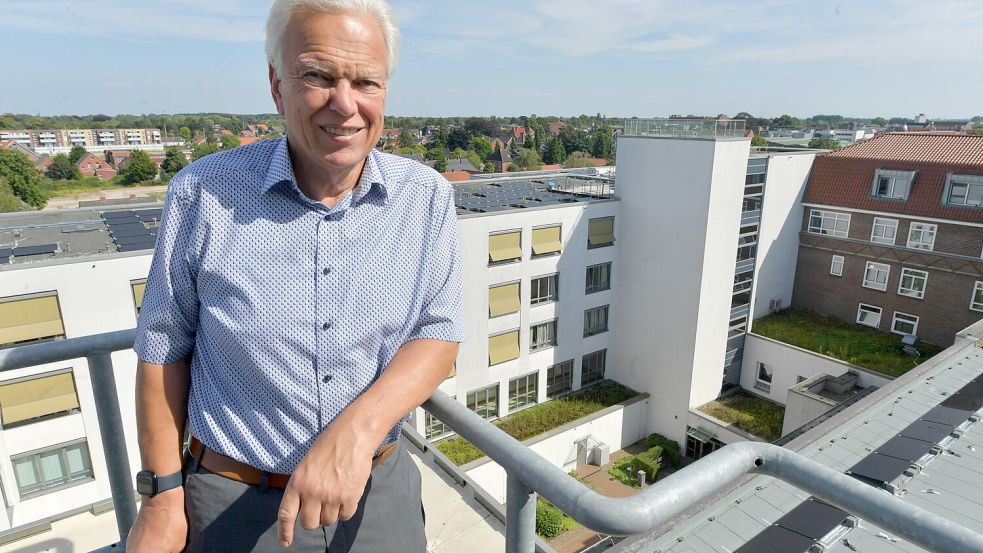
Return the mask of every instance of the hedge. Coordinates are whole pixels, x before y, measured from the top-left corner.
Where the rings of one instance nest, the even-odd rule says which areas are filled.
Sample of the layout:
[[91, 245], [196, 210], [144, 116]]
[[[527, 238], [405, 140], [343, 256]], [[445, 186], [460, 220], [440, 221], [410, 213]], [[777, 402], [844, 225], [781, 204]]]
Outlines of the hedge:
[[552, 538], [566, 531], [571, 530], [577, 526], [577, 523], [571, 518], [566, 515], [559, 509], [544, 499], [540, 498], [537, 500], [536, 515], [536, 532], [542, 537], [547, 539]]
[[646, 438], [646, 448], [650, 450], [655, 447], [661, 447], [665, 458], [669, 461], [672, 467], [679, 468], [681, 463], [681, 454], [678, 442], [674, 440], [665, 437], [657, 433], [653, 433]]

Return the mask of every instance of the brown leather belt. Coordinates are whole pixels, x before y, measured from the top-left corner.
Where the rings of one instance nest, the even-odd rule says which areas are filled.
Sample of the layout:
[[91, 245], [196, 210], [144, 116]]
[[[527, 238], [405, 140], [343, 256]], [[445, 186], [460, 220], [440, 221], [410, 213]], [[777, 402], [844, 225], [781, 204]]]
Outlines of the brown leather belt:
[[[291, 475], [266, 472], [236, 460], [212, 450], [200, 442], [196, 437], [192, 436], [189, 445], [189, 452], [192, 458], [198, 458], [198, 464], [210, 472], [229, 479], [251, 485], [263, 485], [265, 477], [267, 487], [282, 489], [286, 487]], [[396, 451], [398, 443], [392, 443], [383, 446], [378, 450], [372, 460], [372, 470], [378, 466]]]

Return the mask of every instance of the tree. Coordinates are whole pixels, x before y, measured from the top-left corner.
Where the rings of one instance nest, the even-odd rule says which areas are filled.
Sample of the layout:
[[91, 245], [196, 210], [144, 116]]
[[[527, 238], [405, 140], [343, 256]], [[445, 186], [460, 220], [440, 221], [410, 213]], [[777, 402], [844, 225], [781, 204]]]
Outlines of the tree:
[[425, 155], [426, 160], [434, 161], [434, 169], [439, 172], [445, 172], [447, 167], [446, 157], [442, 149], [436, 148], [429, 149]]
[[841, 148], [840, 143], [836, 139], [830, 138], [814, 138], [809, 141], [808, 146], [810, 148], [818, 149], [837, 150]]
[[885, 118], [881, 117], [875, 117], [870, 121], [871, 125], [879, 126], [883, 126], [887, 124], [887, 120]]
[[80, 179], [82, 175], [76, 165], [64, 154], [59, 154], [52, 157], [52, 163], [47, 169], [47, 175], [50, 179], [57, 180], [76, 180]]
[[611, 128], [607, 126], [603, 126], [594, 133], [592, 140], [592, 145], [591, 152], [595, 158], [613, 159], [613, 132]]
[[218, 151], [218, 148], [213, 144], [207, 142], [203, 142], [193, 148], [192, 152], [192, 156], [193, 160], [197, 160], [201, 158], [214, 153]]
[[23, 203], [14, 193], [14, 191], [4, 178], [0, 177], [0, 213], [18, 212], [22, 209]]
[[591, 167], [592, 165], [590, 161], [591, 156], [585, 152], [579, 151], [571, 153], [564, 163], [564, 168], [576, 168]]
[[773, 121], [772, 126], [782, 128], [797, 128], [801, 126], [801, 124], [799, 120], [787, 114], [783, 114], [783, 115]]
[[491, 162], [485, 162], [483, 168], [482, 168], [484, 173], [494, 173], [495, 171], [495, 167], [493, 163]]
[[983, 126], [975, 126], [972, 130], [972, 134], [975, 135], [983, 135]]
[[400, 130], [398, 140], [400, 147], [406, 147], [413, 146], [415, 142], [414, 136], [410, 132], [404, 128]]
[[434, 143], [435, 146], [442, 149], [448, 147], [449, 133], [446, 124], [440, 124], [437, 129], [436, 136]]
[[453, 151], [450, 155], [450, 158], [465, 159], [469, 161], [475, 168], [480, 170], [483, 166], [483, 158], [479, 157], [477, 153], [473, 151], [465, 150], [458, 148]]
[[68, 158], [72, 164], [76, 164], [86, 155], [87, 151], [83, 146], [75, 145], [68, 154]]
[[123, 184], [135, 184], [155, 179], [158, 173], [158, 168], [156, 164], [144, 150], [134, 150], [131, 154], [128, 161], [119, 172], [122, 179]]
[[763, 136], [759, 135], [755, 135], [752, 139], [751, 146], [756, 147], [768, 147], [768, 142]]
[[183, 168], [188, 165], [188, 161], [182, 152], [178, 149], [174, 147], [170, 147], [165, 150], [165, 158], [161, 166], [161, 170], [168, 179]]
[[500, 132], [499, 126], [489, 118], [481, 117], [470, 117], [465, 119], [464, 124], [464, 128], [473, 136], [480, 136], [482, 135], [492, 137], [498, 136]]
[[515, 158], [510, 168], [515, 167], [519, 170], [526, 171], [539, 170], [543, 164], [538, 153], [534, 150], [525, 148], [521, 148], [518, 157]]
[[[587, 152], [592, 150], [589, 136], [583, 131], [579, 130], [572, 125], [568, 125], [561, 129], [559, 137], [563, 144], [565, 152], [582, 151]], [[555, 162], [560, 164], [563, 160]]]
[[473, 151], [481, 160], [485, 159], [495, 151], [489, 140], [483, 136], [475, 136], [470, 140], [469, 149]]
[[0, 178], [5, 179], [15, 195], [29, 205], [35, 208], [41, 208], [46, 204], [47, 198], [45, 193], [41, 187], [41, 178], [34, 165], [28, 157], [22, 153], [11, 149], [0, 149]]
[[544, 161], [549, 164], [561, 164], [566, 160], [567, 154], [562, 140], [558, 137], [554, 137], [549, 141], [544, 154]]
[[178, 134], [186, 143], [191, 141], [192, 135], [190, 128], [185, 126], [186, 127], [182, 127], [178, 130]]
[[446, 147], [452, 150], [458, 148], [466, 149], [469, 147], [472, 136], [467, 130], [459, 127], [450, 131], [446, 143]]
[[221, 135], [221, 147], [226, 150], [234, 148], [240, 146], [240, 141], [238, 137], [234, 135]]

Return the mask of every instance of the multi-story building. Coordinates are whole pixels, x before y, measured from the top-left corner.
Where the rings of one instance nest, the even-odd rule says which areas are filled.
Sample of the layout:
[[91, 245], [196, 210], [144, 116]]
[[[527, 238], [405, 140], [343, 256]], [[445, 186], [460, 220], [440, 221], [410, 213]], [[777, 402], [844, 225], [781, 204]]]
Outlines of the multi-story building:
[[32, 130], [0, 130], [0, 140], [10, 140], [39, 152], [52, 154], [69, 152], [74, 146], [81, 146], [91, 151], [99, 151], [111, 147], [140, 148], [153, 147], [159, 149], [163, 147], [162, 138], [160, 129], [148, 129], [54, 129]]
[[793, 306], [902, 335], [913, 335], [942, 346], [950, 345], [956, 332], [983, 318], [983, 136], [947, 135], [924, 133], [892, 133], [820, 157], [816, 162], [805, 193]]

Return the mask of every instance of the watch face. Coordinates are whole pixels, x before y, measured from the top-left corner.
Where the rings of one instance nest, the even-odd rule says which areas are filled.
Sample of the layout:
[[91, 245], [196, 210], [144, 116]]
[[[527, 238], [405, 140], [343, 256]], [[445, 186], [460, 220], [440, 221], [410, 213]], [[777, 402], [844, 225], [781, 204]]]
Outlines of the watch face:
[[154, 484], [155, 476], [152, 472], [146, 471], [139, 471], [136, 476], [136, 488], [138, 493], [142, 495], [149, 496], [155, 495]]

